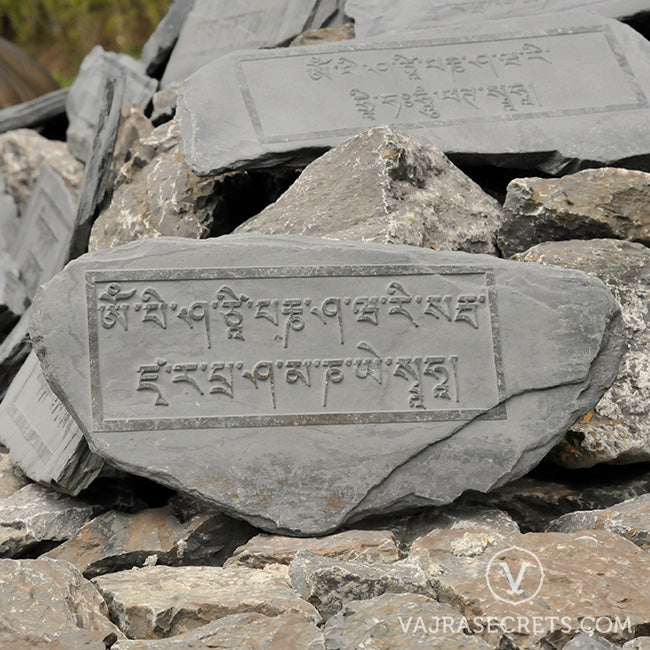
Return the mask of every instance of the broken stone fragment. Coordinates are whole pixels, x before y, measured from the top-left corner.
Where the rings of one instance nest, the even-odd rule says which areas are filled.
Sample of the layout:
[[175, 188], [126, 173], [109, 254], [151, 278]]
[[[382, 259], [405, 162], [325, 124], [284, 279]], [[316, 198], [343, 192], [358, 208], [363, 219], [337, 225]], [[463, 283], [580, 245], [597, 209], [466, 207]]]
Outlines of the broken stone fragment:
[[463, 250], [468, 252], [496, 254], [495, 240], [500, 221], [499, 204], [449, 161], [440, 150], [401, 133], [388, 126], [381, 126], [351, 138], [310, 164], [296, 181], [277, 201], [234, 231], [264, 234], [291, 234], [382, 243], [398, 243], [443, 250]]

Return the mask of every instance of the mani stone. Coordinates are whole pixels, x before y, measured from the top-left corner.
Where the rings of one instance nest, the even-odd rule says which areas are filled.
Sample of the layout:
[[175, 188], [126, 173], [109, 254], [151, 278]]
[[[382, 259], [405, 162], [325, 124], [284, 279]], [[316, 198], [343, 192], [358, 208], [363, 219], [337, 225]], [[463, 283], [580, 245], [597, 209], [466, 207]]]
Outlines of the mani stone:
[[186, 17], [162, 78], [161, 87], [185, 79], [209, 62], [234, 50], [275, 47], [287, 42], [306, 30], [323, 27], [337, 10], [337, 0], [266, 0], [262, 3], [257, 0], [194, 0], [193, 6]]
[[603, 462], [626, 464], [650, 461], [650, 322], [647, 309], [650, 304], [650, 249], [640, 244], [610, 239], [585, 241], [551, 242], [540, 244], [517, 256], [518, 260], [581, 270], [599, 278], [608, 286], [621, 306], [627, 341], [626, 350], [615, 381], [596, 406], [572, 425], [565, 439], [551, 454], [550, 459], [563, 466], [571, 468], [590, 467]]
[[10, 449], [10, 460], [22, 469], [32, 480], [67, 493], [76, 494], [89, 485], [102, 469], [103, 460], [89, 451], [88, 446], [79, 427], [46, 382], [35, 354], [31, 353], [16, 376], [0, 406], [0, 442]]
[[187, 80], [176, 109], [188, 163], [199, 176], [233, 168], [307, 164], [319, 153], [375, 125], [389, 124], [467, 164], [493, 164], [510, 167], [535, 168], [554, 174], [591, 166], [626, 162], [639, 168], [649, 167], [650, 139], [650, 54], [646, 40], [623, 23], [588, 14], [564, 13], [434, 29], [401, 39], [356, 41], [301, 48], [236, 52], [209, 63]]
[[47, 164], [43, 165], [21, 221], [21, 229], [15, 247], [12, 252], [20, 271], [20, 278], [26, 288], [29, 299], [33, 298], [39, 286], [47, 281], [63, 268], [67, 259], [75, 216], [75, 202], [60, 176], [53, 171]]
[[558, 240], [606, 238], [625, 239], [650, 245], [650, 216], [647, 207], [650, 202], [650, 173], [624, 169], [605, 168], [586, 170], [557, 179], [527, 178], [515, 179], [509, 183], [503, 210], [503, 219], [498, 235], [498, 245], [504, 256], [511, 256], [539, 243]]
[[595, 14], [621, 20], [645, 14], [650, 11], [650, 2], [646, 0], [386, 0], [347, 0], [345, 7], [347, 13], [355, 22], [355, 31], [358, 38], [366, 38], [390, 32], [395, 33], [426, 29], [458, 23], [466, 24], [488, 20], [502, 20], [517, 16], [535, 15], [553, 12], [576, 11], [582, 10]]
[[525, 474], [546, 455], [578, 417], [591, 409], [615, 377], [624, 344], [619, 307], [601, 281], [580, 272], [456, 252], [433, 251], [409, 246], [339, 242], [292, 236], [233, 235], [202, 241], [169, 238], [149, 239], [85, 256], [71, 263], [38, 292], [32, 307], [31, 336], [48, 382], [83, 429], [92, 450], [117, 467], [205, 499], [224, 511], [266, 530], [310, 537], [331, 532], [348, 520], [411, 507], [449, 503], [467, 489], [485, 491]]
[[101, 46], [96, 45], [82, 62], [79, 72], [70, 90], [66, 103], [69, 126], [67, 132], [67, 141], [71, 152], [81, 161], [87, 162], [91, 155], [95, 130], [98, 118], [98, 102], [108, 79], [124, 79], [125, 88], [123, 98], [123, 104], [136, 104], [142, 108], [146, 107], [157, 87], [157, 81], [146, 76], [144, 64], [127, 55], [104, 51]]
[[498, 203], [450, 162], [441, 151], [382, 125], [351, 138], [310, 164], [285, 194], [259, 214], [241, 225], [236, 231], [263, 234], [292, 234], [322, 237], [330, 239], [350, 239], [383, 243], [400, 243], [437, 249], [496, 254], [495, 239], [500, 223], [500, 208]]

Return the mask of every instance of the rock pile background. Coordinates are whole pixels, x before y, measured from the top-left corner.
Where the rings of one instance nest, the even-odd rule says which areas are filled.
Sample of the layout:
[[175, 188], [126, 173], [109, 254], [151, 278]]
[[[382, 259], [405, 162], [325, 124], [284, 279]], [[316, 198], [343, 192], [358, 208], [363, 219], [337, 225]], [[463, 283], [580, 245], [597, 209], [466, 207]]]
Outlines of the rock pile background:
[[[0, 461], [0, 629], [0, 647], [129, 649], [232, 648], [340, 649], [349, 648], [650, 648], [650, 174], [637, 169], [597, 168], [555, 178], [531, 177], [530, 170], [455, 166], [441, 151], [386, 125], [360, 133], [300, 169], [266, 162], [264, 168], [197, 176], [186, 163], [174, 109], [183, 86], [163, 75], [194, 3], [177, 0], [143, 51], [141, 62], [98, 50], [91, 52], [71, 90], [0, 112], [0, 227], [2, 247], [0, 393], [9, 392], [0, 406], [0, 440], [6, 445]], [[89, 450], [81, 432], [40, 377], [19, 380], [52, 409], [39, 424], [14, 425], [19, 384], [9, 385], [29, 354], [27, 270], [13, 259], [37, 184], [46, 166], [59, 177], [77, 207], [69, 257], [150, 237], [211, 238], [229, 233], [288, 234], [476, 253], [583, 271], [603, 281], [620, 304], [627, 342], [616, 379], [591, 412], [583, 413], [541, 465], [525, 476], [485, 493], [467, 491], [450, 505], [409, 510], [355, 521], [332, 535], [303, 538], [270, 535], [197, 499], [111, 467]], [[536, 554], [545, 570], [544, 599], [513, 606], [490, 597], [485, 577], [491, 557], [514, 546]], [[302, 46], [354, 38], [354, 26], [341, 4], [332, 1], [280, 30], [268, 17], [263, 38], [249, 47]], [[562, 629], [496, 630], [429, 630], [432, 620], [547, 615], [568, 617]], [[630, 618], [629, 629], [586, 628], [583, 620]], [[55, 128], [65, 113], [69, 132]], [[211, 4], [196, 2], [202, 12]]]

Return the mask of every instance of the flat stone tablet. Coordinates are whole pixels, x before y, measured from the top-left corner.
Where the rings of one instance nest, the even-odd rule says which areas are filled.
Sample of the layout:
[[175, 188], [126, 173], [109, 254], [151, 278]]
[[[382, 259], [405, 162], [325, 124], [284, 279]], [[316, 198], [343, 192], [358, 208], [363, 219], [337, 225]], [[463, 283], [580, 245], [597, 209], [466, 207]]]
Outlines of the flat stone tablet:
[[77, 494], [91, 483], [103, 467], [103, 460], [90, 452], [82, 433], [72, 417], [50, 388], [43, 376], [36, 355], [32, 351], [16, 376], [0, 406], [0, 441], [10, 449], [10, 461], [21, 468], [27, 476], [33, 480], [72, 494]]
[[227, 53], [240, 49], [277, 46], [292, 39], [303, 31], [323, 26], [336, 11], [338, 6], [337, 0], [238, 0], [195, 0], [193, 8], [186, 17], [161, 81], [163, 87], [176, 81], [182, 81], [207, 63]]
[[428, 250], [409, 246], [341, 242], [286, 236], [233, 235], [202, 241], [168, 238], [145, 240], [78, 258], [39, 291], [33, 304], [30, 332], [48, 382], [85, 430], [91, 449], [117, 466], [206, 499], [234, 515], [266, 529], [305, 535], [325, 534], [351, 518], [428, 503], [445, 504], [467, 489], [485, 490], [528, 472], [564, 434], [580, 414], [589, 410], [616, 375], [623, 344], [619, 307], [601, 281], [577, 271], [512, 262], [489, 256]]
[[66, 101], [66, 110], [69, 121], [67, 140], [70, 151], [79, 159], [85, 162], [89, 160], [92, 152], [94, 134], [99, 115], [98, 102], [108, 79], [123, 79], [125, 86], [123, 104], [134, 104], [144, 109], [150, 101], [159, 84], [145, 74], [145, 65], [128, 55], [105, 51], [98, 45], [86, 56], [81, 65], [79, 73], [69, 91]]
[[41, 126], [51, 121], [65, 116], [66, 111], [65, 107], [69, 89], [65, 88], [52, 91], [28, 101], [0, 110], [0, 133], [22, 128], [32, 128]]
[[365, 38], [391, 32], [400, 32], [433, 28], [448, 24], [477, 22], [488, 20], [566, 11], [583, 11], [620, 20], [650, 12], [650, 0], [347, 0], [345, 7], [346, 13], [355, 20], [355, 32], [358, 38]]
[[21, 228], [18, 240], [12, 252], [20, 270], [20, 277], [31, 300], [40, 285], [47, 281], [62, 269], [67, 259], [75, 216], [75, 204], [61, 177], [45, 163], [41, 169], [39, 176], [21, 221]]
[[178, 101], [178, 115], [187, 161], [198, 175], [236, 168], [269, 166], [280, 163], [305, 164], [313, 159], [317, 153], [377, 124], [387, 123], [452, 155], [453, 161], [537, 168], [553, 174], [595, 164], [623, 164], [644, 169], [650, 162], [650, 52], [645, 39], [625, 25], [599, 16], [565, 13], [450, 27], [411, 34], [412, 40], [379, 40], [235, 53], [213, 61], [188, 79]]

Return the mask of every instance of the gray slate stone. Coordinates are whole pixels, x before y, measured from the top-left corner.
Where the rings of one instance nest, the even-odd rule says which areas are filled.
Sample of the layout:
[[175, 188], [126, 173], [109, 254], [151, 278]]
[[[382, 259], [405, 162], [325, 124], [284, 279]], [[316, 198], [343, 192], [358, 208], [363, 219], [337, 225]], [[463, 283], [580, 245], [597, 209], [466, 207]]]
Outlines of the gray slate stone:
[[6, 252], [0, 252], [0, 342], [4, 341], [29, 305], [29, 296], [26, 288], [20, 280], [18, 266], [10, 254]]
[[615, 240], [591, 240], [584, 241], [551, 242], [538, 245], [516, 257], [522, 261], [579, 269], [599, 278], [608, 286], [621, 306], [628, 344], [616, 380], [593, 410], [575, 423], [564, 440], [552, 453], [550, 459], [557, 463], [570, 468], [587, 467], [604, 462], [625, 464], [650, 461], [650, 322], [648, 318], [648, 306], [650, 302], [650, 249], [639, 244]]
[[48, 382], [83, 428], [92, 450], [121, 468], [203, 498], [263, 529], [307, 536], [331, 532], [347, 520], [408, 507], [449, 503], [467, 489], [486, 491], [526, 473], [548, 452], [577, 418], [593, 406], [615, 377], [623, 345], [619, 307], [601, 282], [582, 273], [455, 252], [432, 251], [409, 246], [366, 244], [284, 236], [233, 235], [200, 242], [175, 238], [151, 239], [93, 253], [71, 264], [38, 292], [32, 308], [31, 335]]
[[237, 168], [309, 163], [319, 152], [373, 126], [387, 123], [469, 164], [489, 163], [507, 167], [536, 168], [555, 175], [594, 165], [619, 164], [647, 169], [650, 146], [650, 113], [644, 96], [650, 92], [650, 54], [646, 40], [626, 25], [591, 14], [564, 13], [434, 29], [406, 38], [336, 43], [308, 48], [237, 52], [209, 63], [187, 81], [177, 109], [186, 158], [193, 170], [199, 175]]
[[58, 493], [39, 485], [31, 484], [22, 488], [10, 496], [0, 500], [0, 554], [4, 557], [10, 557], [26, 550], [42, 542], [63, 541], [75, 536], [84, 524], [105, 510], [103, 506]]
[[76, 199], [84, 170], [83, 165], [71, 155], [66, 143], [46, 139], [34, 130], [20, 129], [0, 135], [0, 174], [4, 179], [4, 191], [11, 195], [16, 205], [19, 215], [23, 215], [43, 164], [48, 164], [63, 180], [71, 194]]
[[17, 208], [14, 200], [12, 196], [5, 192], [5, 187], [4, 178], [0, 174], [0, 250], [8, 252], [12, 250], [18, 237], [20, 229], [21, 222], [18, 216]]
[[164, 68], [175, 45], [182, 27], [188, 14], [194, 5], [194, 0], [173, 0], [167, 13], [160, 22], [153, 33], [143, 46], [140, 59], [145, 66], [145, 72], [152, 77]]
[[162, 86], [185, 79], [209, 62], [232, 51], [253, 48], [271, 48], [287, 42], [305, 30], [322, 27], [337, 10], [337, 0], [267, 0], [263, 3], [252, 0], [194, 0], [194, 5], [186, 17], [161, 81]]
[[21, 228], [15, 247], [12, 252], [20, 271], [20, 278], [25, 287], [29, 298], [33, 298], [39, 286], [53, 277], [65, 264], [69, 250], [75, 218], [75, 202], [60, 176], [51, 169], [48, 164], [44, 163], [24, 213], [21, 219]]
[[631, 499], [606, 509], [590, 511], [582, 511], [566, 514], [550, 523], [547, 529], [550, 532], [564, 532], [569, 533], [587, 529], [606, 530], [621, 535], [631, 541], [644, 550], [650, 551], [650, 494]]
[[86, 162], [90, 159], [94, 146], [94, 136], [99, 117], [98, 100], [102, 96], [105, 85], [109, 79], [124, 79], [124, 94], [122, 98], [122, 104], [136, 104], [142, 108], [146, 107], [157, 87], [157, 82], [146, 75], [144, 64], [127, 55], [104, 51], [102, 47], [97, 44], [83, 60], [78, 74], [69, 92], [66, 102], [66, 110], [69, 122], [67, 133], [67, 141], [71, 151], [79, 160]]
[[[0, 624], [3, 645], [6, 649], [47, 648], [51, 650], [76, 650], [81, 648], [82, 633], [89, 642], [89, 632], [99, 632], [107, 647], [124, 636], [109, 619], [106, 604], [92, 584], [84, 578], [76, 568], [65, 562], [46, 559], [23, 559], [19, 560], [1, 559], [0, 564], [0, 610], [3, 614]], [[9, 639], [23, 645], [4, 645]], [[95, 650], [96, 645], [86, 645], [90, 649]]]
[[440, 250], [462, 250], [474, 253], [496, 254], [495, 239], [500, 223], [500, 205], [450, 162], [442, 152], [398, 132], [387, 126], [382, 126], [353, 137], [310, 164], [285, 194], [259, 214], [238, 227], [235, 232], [249, 232], [261, 234], [292, 234], [383, 243], [400, 243]]
[[[602, 637], [580, 633], [574, 637], [564, 646], [564, 650], [619, 650], [622, 646], [613, 643]], [[626, 643], [624, 647], [628, 647]]]
[[103, 460], [90, 452], [82, 433], [75, 421], [49, 387], [41, 371], [36, 355], [32, 352], [18, 372], [0, 406], [0, 440], [10, 451], [10, 459], [26, 473], [32, 480], [61, 491], [76, 495], [94, 480], [103, 467]]
[[314, 605], [325, 621], [341, 610], [342, 606], [349, 601], [362, 600], [376, 597], [386, 593], [398, 593], [421, 594], [432, 598], [436, 595], [420, 565], [404, 560], [387, 565], [379, 564], [367, 564], [359, 562], [347, 562], [337, 559], [320, 556], [302, 549], [296, 555], [289, 568], [292, 587], [307, 601]]
[[366, 38], [390, 32], [394, 33], [433, 28], [443, 25], [459, 23], [467, 24], [487, 20], [502, 20], [517, 16], [535, 15], [553, 12], [574, 11], [584, 11], [620, 20], [645, 14], [650, 11], [650, 2], [646, 0], [434, 0], [347, 0], [345, 7], [346, 13], [355, 20], [355, 30], [359, 38]]
[[28, 333], [28, 328], [30, 317], [30, 308], [28, 308], [13, 327], [4, 340], [0, 345], [0, 400], [4, 397], [13, 379], [22, 366], [31, 349], [31, 345]]
[[450, 605], [421, 595], [411, 593], [403, 594], [386, 593], [374, 598], [349, 602], [343, 605], [342, 610], [330, 618], [323, 627], [327, 650], [348, 650], [352, 648], [371, 648], [375, 650], [393, 650], [397, 648], [408, 650], [487, 650], [495, 647], [476, 636], [471, 636], [442, 627], [444, 621], [453, 620], [456, 624], [461, 618], [461, 612]]
[[104, 199], [109, 182], [114, 151], [121, 120], [121, 110], [125, 102], [125, 82], [123, 78], [108, 78], [104, 88], [94, 132], [92, 153], [86, 166], [77, 206], [74, 228], [67, 259], [73, 259], [87, 251], [90, 232], [98, 211]]
[[23, 103], [7, 107], [0, 110], [0, 133], [23, 128], [36, 128], [66, 115], [66, 104], [69, 88], [62, 88], [45, 94]]
[[539, 243], [562, 240], [604, 238], [625, 239], [650, 245], [650, 215], [646, 209], [650, 199], [650, 173], [623, 169], [606, 168], [588, 170], [556, 179], [526, 178], [515, 179], [509, 183], [503, 210], [503, 220], [498, 235], [498, 246], [505, 257], [522, 252]]
[[637, 637], [636, 639], [629, 641], [622, 646], [623, 650], [650, 650], [650, 636], [646, 636], [642, 637]]
[[26, 485], [31, 483], [21, 470], [10, 462], [8, 453], [2, 453], [0, 456], [0, 499], [10, 496]]

